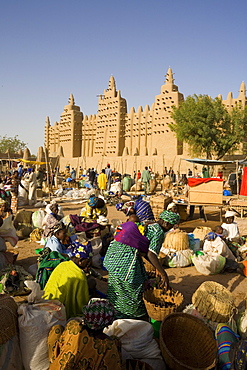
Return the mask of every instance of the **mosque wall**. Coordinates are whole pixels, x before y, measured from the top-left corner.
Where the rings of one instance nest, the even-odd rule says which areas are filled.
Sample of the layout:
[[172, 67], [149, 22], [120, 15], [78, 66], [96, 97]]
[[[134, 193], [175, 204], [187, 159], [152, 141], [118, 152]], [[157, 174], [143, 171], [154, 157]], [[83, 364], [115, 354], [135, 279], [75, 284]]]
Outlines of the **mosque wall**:
[[[179, 92], [178, 86], [174, 84], [173, 73], [169, 67], [164, 83], [161, 87], [160, 94], [156, 95], [151, 108], [147, 105], [145, 107], [139, 106], [136, 111], [132, 106], [128, 114], [126, 100], [121, 95], [121, 91], [117, 90], [114, 76], [110, 77], [108, 88], [99, 96], [98, 105], [98, 113], [90, 116], [83, 116], [79, 106], [75, 105], [74, 96], [70, 95], [69, 101], [60, 117], [60, 121], [51, 126], [48, 116], [45, 127], [45, 145], [48, 150], [50, 157], [60, 156], [60, 167], [70, 164], [71, 166], [94, 167], [99, 171], [109, 163], [116, 171], [133, 173], [136, 169], [142, 170], [145, 166], [149, 166], [156, 172], [162, 173], [164, 166], [171, 167], [176, 171], [185, 171], [188, 166], [182, 158], [190, 158], [187, 146], [177, 140], [169, 125], [174, 123], [171, 117], [172, 106], [178, 106], [184, 99], [183, 94]], [[241, 83], [238, 99], [234, 99], [231, 92], [223, 102], [228, 109], [232, 109], [235, 105], [240, 104], [244, 107], [247, 103], [245, 82]]]

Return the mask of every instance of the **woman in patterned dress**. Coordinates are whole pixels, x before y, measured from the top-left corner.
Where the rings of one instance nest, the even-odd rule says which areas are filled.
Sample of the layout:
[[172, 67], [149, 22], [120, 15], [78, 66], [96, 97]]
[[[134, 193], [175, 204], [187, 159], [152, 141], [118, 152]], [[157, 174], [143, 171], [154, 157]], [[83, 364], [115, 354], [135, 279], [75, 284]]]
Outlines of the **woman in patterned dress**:
[[[134, 236], [133, 231], [127, 233], [130, 237], [128, 241], [122, 242], [116, 240], [112, 241], [107, 251], [104, 261], [104, 265], [109, 274], [108, 283], [108, 298], [117, 311], [117, 318], [139, 318], [146, 314], [145, 306], [142, 298], [143, 292], [143, 285], [147, 277], [141, 255], [137, 249], [131, 245], [138, 237], [137, 233]], [[168, 276], [158, 261], [158, 255], [164, 240], [165, 232], [171, 229], [174, 224], [177, 223], [177, 215], [168, 211], [162, 211], [160, 218], [156, 223], [149, 224], [146, 229], [145, 234], [149, 244], [146, 257], [160, 273], [162, 280], [161, 286], [168, 288], [169, 284]]]
[[84, 370], [88, 369], [103, 370], [121, 370], [121, 352], [118, 340], [111, 338], [103, 333], [103, 329], [112, 323], [114, 319], [115, 313], [114, 307], [106, 300], [102, 299], [92, 300], [82, 309], [82, 320], [74, 319], [68, 322], [65, 328], [60, 325], [53, 326], [49, 333], [48, 342], [50, 365], [49, 370]]

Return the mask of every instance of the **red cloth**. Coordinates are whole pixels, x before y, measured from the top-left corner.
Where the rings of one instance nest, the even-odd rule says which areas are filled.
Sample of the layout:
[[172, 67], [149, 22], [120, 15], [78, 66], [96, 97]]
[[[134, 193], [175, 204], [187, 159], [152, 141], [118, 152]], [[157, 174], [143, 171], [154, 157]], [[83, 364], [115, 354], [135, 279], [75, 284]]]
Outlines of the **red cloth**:
[[212, 181], [221, 181], [222, 183], [223, 179], [217, 178], [188, 178], [188, 185], [191, 187], [196, 186], [200, 184], [205, 183]]
[[243, 171], [241, 186], [240, 195], [242, 195], [247, 196], [247, 167], [245, 167], [244, 166]]

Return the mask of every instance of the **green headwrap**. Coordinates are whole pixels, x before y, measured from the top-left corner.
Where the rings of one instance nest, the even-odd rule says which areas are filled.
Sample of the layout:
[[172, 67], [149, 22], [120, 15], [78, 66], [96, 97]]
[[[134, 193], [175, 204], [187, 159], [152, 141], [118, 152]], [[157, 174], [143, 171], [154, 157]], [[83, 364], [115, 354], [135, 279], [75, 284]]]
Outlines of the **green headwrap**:
[[170, 211], [165, 210], [160, 214], [159, 218], [171, 224], [171, 225], [175, 225], [175, 224], [179, 223], [180, 219], [180, 216], [179, 215], [175, 213]]

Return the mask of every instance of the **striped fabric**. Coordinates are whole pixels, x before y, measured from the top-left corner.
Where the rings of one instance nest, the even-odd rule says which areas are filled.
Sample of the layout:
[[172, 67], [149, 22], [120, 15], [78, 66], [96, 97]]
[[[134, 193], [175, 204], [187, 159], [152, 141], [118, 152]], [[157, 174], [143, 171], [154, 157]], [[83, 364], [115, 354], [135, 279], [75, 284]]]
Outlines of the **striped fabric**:
[[141, 199], [137, 199], [135, 203], [134, 208], [136, 212], [136, 214], [141, 222], [143, 221], [150, 220], [154, 220], [154, 216], [152, 210], [152, 209], [149, 203]]
[[216, 329], [215, 333], [218, 347], [218, 368], [222, 370], [226, 370], [231, 369], [231, 362], [229, 356], [229, 355], [231, 344], [237, 343], [239, 340], [239, 336], [232, 331], [230, 327], [224, 324], [219, 324]]

